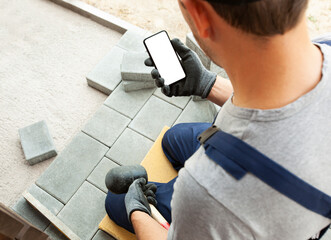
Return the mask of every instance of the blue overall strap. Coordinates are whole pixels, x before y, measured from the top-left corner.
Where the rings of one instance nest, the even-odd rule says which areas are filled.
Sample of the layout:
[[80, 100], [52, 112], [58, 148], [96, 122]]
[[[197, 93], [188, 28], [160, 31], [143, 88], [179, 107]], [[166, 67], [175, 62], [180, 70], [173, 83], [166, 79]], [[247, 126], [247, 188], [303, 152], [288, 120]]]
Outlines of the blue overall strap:
[[276, 190], [299, 204], [312, 211], [330, 219], [331, 219], [331, 197], [322, 192], [299, 178], [251, 146], [239, 139], [231, 135], [221, 131], [214, 126], [212, 126], [200, 135], [198, 139], [202, 145], [204, 143], [205, 152], [209, 157], [235, 178], [239, 180], [247, 173], [249, 172]]

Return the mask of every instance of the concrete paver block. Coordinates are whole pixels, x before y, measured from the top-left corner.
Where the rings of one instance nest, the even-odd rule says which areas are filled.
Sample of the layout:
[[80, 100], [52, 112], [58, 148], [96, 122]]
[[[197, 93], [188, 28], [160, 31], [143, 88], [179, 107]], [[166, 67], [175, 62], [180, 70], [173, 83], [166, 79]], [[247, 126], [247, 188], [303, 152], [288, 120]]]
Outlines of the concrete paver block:
[[37, 200], [55, 215], [57, 215], [64, 205], [52, 196], [34, 184], [28, 189], [28, 192]]
[[155, 81], [129, 81], [123, 80], [123, 86], [125, 91], [128, 92], [144, 89], [146, 89], [155, 88], [156, 86], [154, 82]]
[[122, 80], [133, 81], [154, 81], [154, 80], [151, 75], [152, 68], [145, 65], [144, 62], [149, 56], [147, 52], [146, 51], [144, 52], [127, 52], [124, 54], [121, 66], [121, 72]]
[[158, 98], [154, 96], [152, 96], [130, 124], [129, 127], [140, 133], [145, 136], [155, 141], [155, 140], [165, 125], [170, 126], [174, 123], [181, 112], [181, 109]]
[[211, 71], [224, 78], [229, 79], [229, 78], [225, 70], [221, 67], [217, 65], [213, 62], [211, 62], [210, 71]]
[[102, 230], [98, 230], [98, 231], [95, 236], [94, 236], [92, 240], [117, 240], [111, 236], [103, 231]]
[[138, 164], [142, 161], [149, 150], [153, 146], [153, 141], [152, 141], [145, 137], [128, 128], [124, 132], [115, 143], [112, 148], [108, 151], [106, 155], [107, 157], [121, 165], [129, 165]]
[[45, 217], [26, 201], [24, 197], [21, 196], [19, 199], [12, 208], [13, 210], [29, 222], [41, 230], [44, 231], [50, 223], [48, 219]]
[[138, 112], [143, 106], [150, 97], [154, 91], [154, 89], [145, 89], [138, 91], [126, 92], [125, 93], [123, 84], [120, 84], [115, 90], [106, 100], [103, 104], [113, 109], [132, 119]]
[[192, 33], [188, 33], [186, 37], [186, 45], [191, 49], [196, 52], [202, 63], [207, 69], [210, 69], [211, 65], [211, 61], [210, 59], [204, 52], [200, 47], [196, 41]]
[[331, 239], [331, 230], [329, 229], [321, 239], [322, 240], [327, 240]]
[[90, 239], [94, 236], [98, 229], [98, 225], [105, 215], [106, 213], [104, 204], [105, 202], [106, 194], [100, 190], [89, 183], [85, 181], [75, 194], [60, 212], [57, 217], [62, 221], [75, 233], [82, 239]]
[[141, 29], [142, 30], [129, 30], [125, 32], [117, 44], [117, 46], [118, 46], [128, 51], [135, 52], [141, 52], [146, 50], [144, 46], [143, 41], [150, 33], [146, 31]]
[[120, 166], [106, 157], [101, 160], [101, 161], [92, 172], [87, 179], [87, 181], [88, 181], [106, 193], [108, 192], [107, 188], [105, 184], [105, 179], [106, 175], [110, 169]]
[[213, 122], [217, 114], [217, 111], [214, 104], [209, 101], [201, 101], [195, 102], [191, 100], [177, 120], [175, 124], [187, 122]]
[[160, 88], [157, 88], [154, 93], [154, 95], [169, 103], [170, 103], [182, 109], [184, 109], [187, 104], [191, 98], [192, 97], [168, 97], [162, 93]]
[[117, 87], [121, 80], [121, 75], [120, 66], [122, 61], [123, 55], [127, 51], [119, 47], [114, 46], [108, 54], [88, 73], [86, 78], [89, 86], [95, 88], [104, 93], [108, 95]]
[[53, 140], [49, 132], [47, 125], [45, 121], [41, 121], [36, 123], [35, 123], [26, 127], [19, 129], [19, 133], [22, 147], [24, 152], [25, 157], [29, 164], [32, 165], [37, 163], [48, 159], [57, 155], [57, 153], [54, 145]]
[[68, 240], [68, 239], [62, 232], [57, 229], [54, 225], [50, 224], [46, 229], [44, 232], [47, 234], [48, 234], [49, 238], [53, 240]]
[[87, 123], [84, 127], [82, 131], [106, 145], [111, 147], [118, 137], [124, 130], [129, 123], [130, 119], [110, 108], [104, 105], [94, 114], [94, 115]]
[[89, 136], [84, 133], [79, 132], [71, 142], [51, 164], [36, 182], [36, 184], [57, 199], [63, 203], [67, 203], [81, 185], [107, 152], [109, 148]]

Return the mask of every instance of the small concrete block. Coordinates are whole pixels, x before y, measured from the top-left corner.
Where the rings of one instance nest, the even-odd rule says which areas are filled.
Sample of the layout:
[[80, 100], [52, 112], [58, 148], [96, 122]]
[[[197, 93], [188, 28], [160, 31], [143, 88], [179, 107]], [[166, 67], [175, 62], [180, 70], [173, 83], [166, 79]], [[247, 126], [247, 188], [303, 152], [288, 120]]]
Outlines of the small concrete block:
[[151, 81], [155, 82], [151, 75], [152, 68], [145, 65], [144, 62], [149, 56], [147, 52], [128, 52], [124, 54], [121, 66], [121, 72], [122, 80], [133, 81]]
[[143, 41], [150, 33], [144, 30], [128, 30], [121, 38], [117, 44], [117, 46], [118, 46], [128, 51], [133, 52], [142, 52], [146, 50], [146, 49], [144, 46]]
[[54, 145], [53, 140], [49, 132], [47, 125], [45, 121], [41, 121], [36, 123], [35, 123], [26, 127], [19, 129], [19, 133], [22, 147], [24, 152], [25, 157], [29, 164], [32, 165], [37, 163], [48, 159], [57, 155], [57, 153]]
[[322, 240], [330, 240], [331, 238], [331, 231], [329, 228], [326, 233], [325, 233], [321, 239]]
[[128, 92], [135, 91], [143, 89], [148, 89], [153, 88], [153, 90], [156, 86], [154, 82], [155, 81], [129, 81], [123, 80], [123, 86], [125, 91]]
[[119, 138], [110, 150], [106, 154], [107, 157], [121, 165], [131, 165], [138, 164], [142, 161], [149, 150], [152, 147], [153, 143], [152, 141], [145, 137], [128, 128], [124, 132]]
[[115, 110], [132, 119], [139, 111], [150, 97], [154, 91], [154, 89], [145, 89], [138, 91], [126, 92], [125, 93], [123, 84], [120, 84], [115, 90], [106, 100], [103, 104]]
[[175, 124], [187, 122], [213, 122], [217, 114], [216, 108], [215, 108], [214, 104], [209, 101], [197, 101], [199, 102], [190, 101], [189, 103], [177, 120]]
[[229, 79], [229, 78], [225, 70], [221, 67], [212, 62], [211, 63], [210, 71], [211, 71], [224, 78]]
[[175, 121], [180, 114], [181, 113], [181, 109], [162, 100], [154, 96], [153, 95], [137, 115], [134, 119], [129, 126], [131, 128], [154, 141], [162, 130], [164, 126], [171, 126]]
[[81, 185], [107, 152], [110, 149], [84, 133], [79, 132], [71, 142], [51, 164], [36, 182], [39, 187], [43, 189], [63, 203], [67, 203]]
[[108, 54], [96, 65], [92, 71], [88, 73], [86, 78], [89, 86], [95, 88], [104, 93], [108, 95], [117, 87], [121, 80], [121, 75], [120, 66], [122, 61], [123, 55], [127, 51], [119, 47], [114, 46]]
[[106, 214], [105, 207], [105, 202], [106, 194], [100, 190], [89, 183], [85, 181], [75, 194], [60, 212], [57, 217], [65, 224], [75, 233], [82, 239], [90, 239], [94, 236], [98, 229], [98, 226], [100, 222]]
[[20, 197], [18, 201], [16, 203], [12, 208], [13, 210], [29, 222], [42, 231], [44, 231], [50, 223], [48, 219], [45, 217], [37, 210], [26, 201], [24, 197]]
[[88, 122], [84, 127], [82, 131], [106, 145], [111, 147], [118, 137], [124, 130], [129, 123], [130, 119], [108, 107], [103, 105], [94, 115]]
[[162, 93], [160, 88], [157, 88], [154, 93], [154, 95], [169, 103], [170, 103], [182, 109], [185, 108], [185, 107], [191, 98], [192, 97], [178, 97], [172, 96], [174, 97], [168, 97]]
[[211, 61], [210, 59], [204, 52], [200, 47], [196, 41], [192, 33], [188, 33], [186, 37], [186, 45], [195, 52], [196, 52], [202, 63], [207, 69], [210, 69], [211, 65]]
[[34, 184], [28, 189], [28, 192], [43, 205], [55, 215], [57, 215], [64, 205], [52, 196]]
[[107, 158], [103, 158], [99, 164], [96, 167], [87, 179], [87, 181], [88, 181], [106, 193], [108, 192], [107, 188], [105, 184], [105, 179], [106, 175], [110, 169], [115, 168], [113, 167], [118, 167], [119, 165]]
[[102, 230], [98, 230], [98, 231], [95, 236], [94, 236], [92, 240], [117, 240], [111, 236], [103, 231]]
[[48, 235], [50, 239], [55, 240], [68, 240], [68, 239], [62, 232], [57, 229], [54, 225], [50, 224], [44, 232]]

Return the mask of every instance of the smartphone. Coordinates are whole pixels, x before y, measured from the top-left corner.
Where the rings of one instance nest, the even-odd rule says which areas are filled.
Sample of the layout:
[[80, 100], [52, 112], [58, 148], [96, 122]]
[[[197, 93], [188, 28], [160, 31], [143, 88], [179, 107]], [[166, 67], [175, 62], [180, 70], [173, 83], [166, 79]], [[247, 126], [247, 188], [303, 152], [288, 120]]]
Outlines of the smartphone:
[[153, 61], [157, 70], [158, 70], [160, 75], [164, 80], [164, 85], [169, 85], [180, 80], [184, 79], [186, 76], [180, 60], [171, 43], [167, 32], [163, 30], [163, 31], [157, 33], [147, 38], [143, 41], [149, 55]]

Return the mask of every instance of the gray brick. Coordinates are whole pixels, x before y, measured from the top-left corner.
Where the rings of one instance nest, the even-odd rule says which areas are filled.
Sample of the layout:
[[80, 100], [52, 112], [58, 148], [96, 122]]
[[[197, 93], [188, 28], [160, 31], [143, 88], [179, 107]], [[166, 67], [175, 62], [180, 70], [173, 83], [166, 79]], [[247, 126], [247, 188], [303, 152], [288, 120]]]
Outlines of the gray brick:
[[123, 86], [125, 91], [128, 92], [135, 91], [143, 89], [148, 89], [152, 88], [154, 89], [156, 87], [154, 82], [152, 81], [127, 81], [123, 80]]
[[128, 52], [124, 54], [121, 66], [121, 72], [122, 80], [133, 81], [154, 81], [154, 80], [151, 75], [151, 70], [154, 68], [148, 67], [144, 64], [145, 59], [149, 57], [147, 52]]
[[98, 229], [98, 226], [100, 222], [106, 214], [105, 207], [105, 202], [106, 194], [100, 190], [89, 183], [85, 181], [82, 186], [78, 190], [76, 194], [70, 200], [60, 212], [57, 217], [62, 221], [74, 232], [82, 239], [91, 239], [94, 235]]
[[37, 200], [49, 210], [54, 214], [57, 215], [64, 205], [52, 196], [34, 184], [28, 189], [28, 192]]
[[210, 69], [211, 65], [211, 61], [210, 59], [204, 52], [200, 47], [196, 41], [192, 33], [188, 33], [186, 37], [186, 45], [191, 49], [196, 52], [202, 63], [207, 69]]
[[89, 135], [108, 146], [111, 147], [118, 137], [124, 130], [129, 123], [130, 119], [106, 106], [103, 105], [94, 115], [87, 123], [84, 127], [82, 131]]
[[42, 121], [35, 123], [26, 127], [19, 129], [19, 133], [22, 147], [24, 152], [25, 157], [29, 164], [32, 165], [48, 159], [57, 155], [57, 153], [54, 145], [53, 140], [49, 132], [47, 125], [45, 121]]
[[121, 38], [117, 44], [117, 46], [118, 46], [126, 50], [133, 52], [141, 52], [146, 50], [144, 46], [143, 41], [150, 33], [144, 30], [128, 30]]
[[177, 119], [176, 124], [178, 123], [191, 122], [213, 122], [214, 119], [217, 113], [216, 109], [214, 105], [214, 104], [209, 101], [197, 101], [199, 102], [190, 101], [186, 108], [183, 111], [179, 118]]
[[115, 240], [115, 238], [114, 238], [108, 234], [102, 231], [103, 230], [98, 230], [97, 234], [94, 236], [92, 240]]
[[87, 75], [87, 79], [88, 85], [99, 90], [100, 91], [108, 95], [117, 87], [121, 80], [121, 75], [120, 66], [123, 56], [126, 51], [119, 47], [114, 46], [111, 50]]
[[47, 234], [48, 234], [49, 238], [53, 240], [68, 240], [68, 239], [62, 232], [57, 229], [54, 225], [50, 224], [44, 232]]
[[224, 78], [229, 79], [229, 78], [225, 70], [221, 67], [212, 62], [211, 61], [210, 71], [211, 71]]
[[124, 89], [123, 84], [120, 84], [115, 90], [106, 100], [104, 104], [109, 107], [112, 108], [128, 117], [133, 118], [143, 106], [153, 93], [154, 89], [144, 89], [139, 91], [125, 92]]
[[134, 119], [129, 126], [133, 129], [147, 137], [153, 140], [155, 140], [165, 125], [170, 126], [172, 125], [180, 114], [181, 113], [181, 109], [170, 104], [154, 96], [153, 95], [137, 115]]
[[321, 239], [322, 240], [330, 240], [331, 238], [331, 230], [329, 229]]
[[88, 176], [103, 157], [109, 148], [83, 133], [79, 132], [71, 142], [52, 163], [45, 171], [37, 181], [36, 184], [43, 189], [59, 200], [63, 203], [67, 203]]
[[149, 150], [152, 147], [153, 143], [152, 141], [145, 137], [128, 128], [124, 132], [109, 151], [107, 152], [106, 156], [121, 165], [127, 165], [138, 164], [142, 161]]
[[42, 231], [44, 231], [46, 228], [50, 223], [48, 219], [46, 218], [34, 208], [26, 201], [24, 197], [20, 197], [19, 199], [12, 208], [13, 210], [29, 222]]
[[162, 99], [163, 100], [167, 101], [167, 102], [172, 104], [182, 109], [185, 108], [185, 107], [191, 98], [192, 97], [168, 97], [162, 93], [160, 88], [157, 88], [154, 93], [154, 95]]
[[107, 158], [103, 158], [99, 164], [96, 167], [87, 179], [88, 181], [106, 193], [108, 192], [107, 188], [105, 184], [105, 179], [106, 175], [110, 169], [115, 168], [113, 167], [118, 167], [119, 165]]

